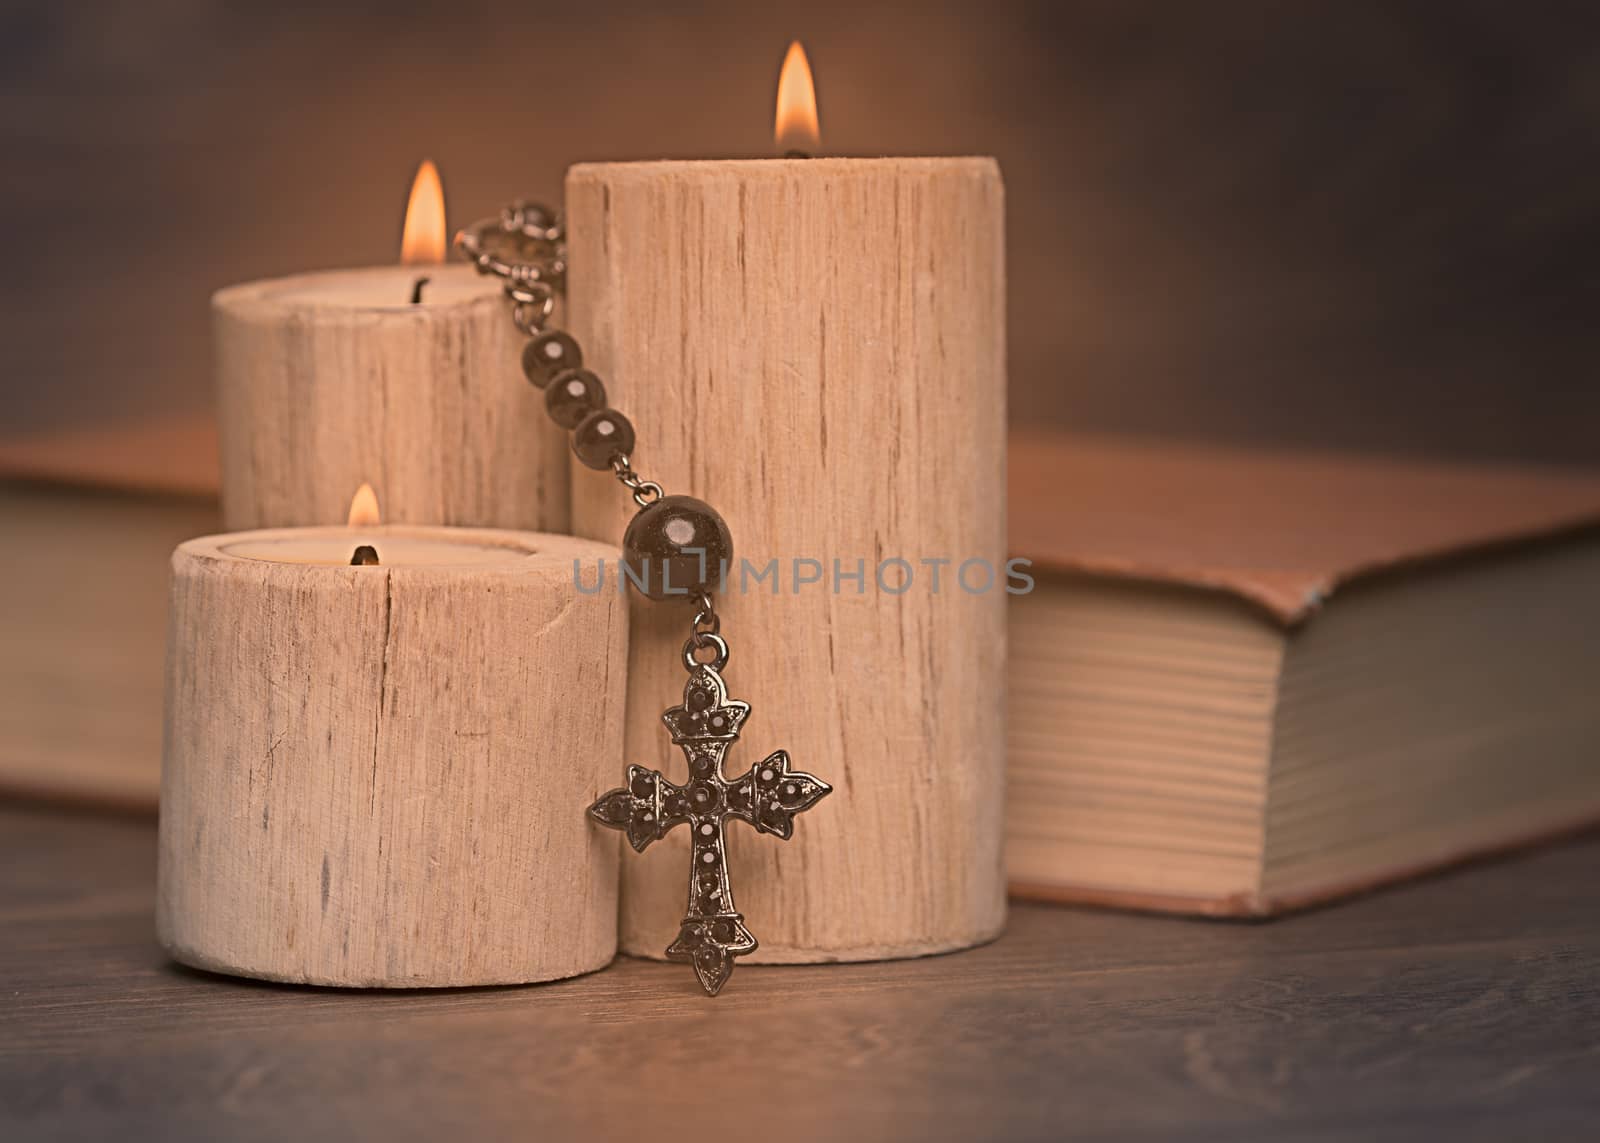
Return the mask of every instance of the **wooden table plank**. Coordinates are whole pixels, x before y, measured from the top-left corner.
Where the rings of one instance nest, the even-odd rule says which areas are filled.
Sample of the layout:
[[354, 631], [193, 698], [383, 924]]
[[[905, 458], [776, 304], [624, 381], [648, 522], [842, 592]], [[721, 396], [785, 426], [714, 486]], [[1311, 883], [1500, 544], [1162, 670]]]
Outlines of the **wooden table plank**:
[[7, 808], [0, 820], [0, 1139], [350, 1139], [711, 1137], [744, 1133], [775, 1139], [1249, 1139], [1586, 1138], [1600, 1117], [1600, 842], [1597, 838], [1268, 924], [1214, 923], [1018, 905], [1002, 941], [965, 954], [883, 965], [743, 968], [721, 998], [707, 1001], [683, 967], [625, 960], [589, 978], [521, 989], [369, 993], [254, 984], [182, 970], [165, 960], [152, 937], [154, 834], [149, 823]]

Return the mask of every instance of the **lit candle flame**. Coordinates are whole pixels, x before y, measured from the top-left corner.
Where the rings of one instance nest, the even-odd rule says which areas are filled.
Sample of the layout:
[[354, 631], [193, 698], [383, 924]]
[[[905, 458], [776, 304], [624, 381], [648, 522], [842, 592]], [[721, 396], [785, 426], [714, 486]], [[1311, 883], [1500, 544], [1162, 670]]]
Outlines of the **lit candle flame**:
[[347, 521], [349, 527], [369, 527], [376, 526], [382, 521], [378, 501], [372, 486], [368, 483], [363, 483], [352, 498]]
[[774, 137], [778, 150], [782, 153], [796, 152], [810, 154], [820, 148], [820, 133], [814, 83], [808, 59], [801, 43], [797, 40], [790, 44], [781, 69], [777, 95]]
[[401, 262], [406, 265], [443, 263], [447, 248], [447, 231], [443, 188], [437, 168], [431, 160], [424, 160], [419, 167], [412, 186], [405, 216], [401, 247]]

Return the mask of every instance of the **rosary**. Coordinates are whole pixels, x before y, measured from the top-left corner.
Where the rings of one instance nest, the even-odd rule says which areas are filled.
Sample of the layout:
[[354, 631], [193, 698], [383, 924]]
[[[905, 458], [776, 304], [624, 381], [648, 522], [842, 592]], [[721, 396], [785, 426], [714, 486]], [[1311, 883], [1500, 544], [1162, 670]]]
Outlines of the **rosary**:
[[560, 223], [552, 210], [520, 201], [505, 209], [499, 218], [479, 221], [459, 234], [456, 242], [480, 272], [502, 278], [516, 327], [530, 338], [521, 355], [525, 377], [544, 393], [548, 415], [571, 434], [574, 453], [587, 468], [612, 471], [639, 508], [624, 532], [623, 564], [633, 588], [657, 603], [683, 599], [696, 607], [681, 657], [688, 674], [681, 704], [664, 711], [663, 721], [687, 760], [691, 780], [678, 787], [658, 771], [629, 765], [626, 785], [603, 794], [587, 811], [598, 823], [626, 832], [629, 843], [639, 852], [681, 823], [691, 828], [692, 852], [687, 908], [677, 937], [664, 953], [669, 960], [690, 963], [707, 994], [716, 995], [732, 973], [735, 958], [753, 952], [758, 944], [735, 907], [726, 859], [724, 825], [732, 817], [786, 840], [792, 835], [794, 818], [832, 791], [829, 785], [809, 773], [790, 770], [787, 753], [779, 749], [737, 779], [724, 776], [723, 763], [752, 708], [728, 697], [721, 673], [730, 655], [713, 599], [732, 556], [731, 534], [724, 519], [708, 503], [687, 495], [666, 495], [660, 484], [640, 478], [631, 465], [636, 431], [626, 416], [608, 406], [601, 379], [583, 367], [581, 349], [570, 333], [546, 328], [565, 278], [565, 246]]

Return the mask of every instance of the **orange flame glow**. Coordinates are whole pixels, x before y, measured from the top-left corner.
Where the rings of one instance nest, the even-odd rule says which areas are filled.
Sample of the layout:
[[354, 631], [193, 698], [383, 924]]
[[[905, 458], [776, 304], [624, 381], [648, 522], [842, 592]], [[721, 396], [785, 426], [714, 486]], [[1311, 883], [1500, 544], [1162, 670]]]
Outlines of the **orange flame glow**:
[[401, 262], [407, 265], [441, 263], [445, 260], [447, 246], [447, 232], [443, 188], [437, 168], [431, 160], [424, 160], [419, 167], [412, 186], [405, 216], [401, 247]]
[[348, 516], [348, 525], [352, 527], [369, 527], [378, 525], [381, 521], [381, 516], [377, 496], [369, 483], [363, 483], [352, 498]]
[[820, 147], [820, 132], [814, 83], [808, 59], [801, 43], [797, 40], [790, 44], [781, 69], [777, 95], [774, 137], [778, 150], [785, 153], [794, 151], [810, 154]]

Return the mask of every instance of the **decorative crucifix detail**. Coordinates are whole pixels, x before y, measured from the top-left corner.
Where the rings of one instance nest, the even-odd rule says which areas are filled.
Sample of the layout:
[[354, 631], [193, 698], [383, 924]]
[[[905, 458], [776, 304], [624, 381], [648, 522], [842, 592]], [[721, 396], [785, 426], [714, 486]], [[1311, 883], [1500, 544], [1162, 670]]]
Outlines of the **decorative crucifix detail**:
[[699, 663], [687, 647], [684, 661], [690, 672], [682, 705], [667, 709], [662, 718], [689, 763], [690, 781], [680, 788], [659, 772], [636, 765], [628, 767], [627, 786], [603, 794], [589, 810], [598, 822], [626, 832], [630, 844], [639, 852], [680, 824], [689, 824], [693, 840], [687, 909], [677, 938], [665, 952], [669, 960], [691, 963], [706, 993], [716, 995], [734, 970], [733, 958], [754, 952], [758, 943], [735, 908], [726, 861], [724, 826], [729, 817], [743, 819], [759, 831], [787, 839], [792, 835], [794, 817], [831, 792], [832, 787], [810, 774], [790, 770], [787, 752], [777, 751], [732, 781], [723, 776], [723, 760], [751, 709], [748, 704], [726, 698], [726, 686], [719, 672], [726, 659], [725, 645], [718, 639], [721, 651], [714, 663]]

